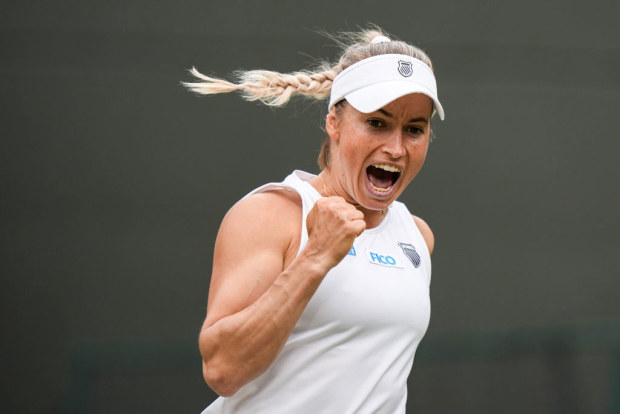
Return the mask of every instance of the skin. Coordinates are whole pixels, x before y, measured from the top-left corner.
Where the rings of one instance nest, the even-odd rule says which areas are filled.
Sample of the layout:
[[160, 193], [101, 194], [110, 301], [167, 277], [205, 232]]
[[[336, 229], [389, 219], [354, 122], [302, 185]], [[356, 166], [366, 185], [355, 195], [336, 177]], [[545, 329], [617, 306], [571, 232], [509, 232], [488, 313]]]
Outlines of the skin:
[[[323, 179], [330, 193], [341, 196], [348, 202], [356, 205], [363, 212], [369, 228], [377, 226], [382, 219], [381, 211], [389, 206], [403, 191], [423, 166], [429, 146], [431, 128], [432, 100], [424, 94], [410, 94], [396, 100], [377, 111], [367, 114], [359, 112], [346, 103], [339, 117], [333, 107], [327, 117], [326, 130], [331, 138], [330, 165], [323, 173]], [[378, 194], [370, 189], [366, 169], [371, 164], [386, 164], [400, 168], [402, 174], [389, 193]], [[431, 252], [433, 245], [432, 231], [420, 218], [415, 218], [417, 223], [421, 224], [423, 234]], [[315, 188], [320, 188], [315, 180]]]
[[[241, 200], [230, 209], [223, 220], [216, 240], [207, 314], [199, 339], [205, 381], [218, 395], [231, 396], [241, 387], [264, 372], [277, 357], [310, 299], [329, 270], [340, 262], [350, 249], [355, 239], [367, 228], [376, 227], [383, 218], [382, 210], [398, 197], [421, 168], [427, 152], [430, 135], [431, 100], [425, 95], [413, 94], [398, 99], [373, 114], [362, 114], [346, 103], [340, 112], [332, 108], [326, 119], [326, 129], [331, 139], [330, 166], [321, 174], [330, 195], [318, 200], [307, 216], [308, 241], [304, 249], [297, 255], [301, 233], [302, 208], [299, 196], [292, 191], [274, 191], [252, 195]], [[401, 177], [388, 193], [376, 193], [369, 187], [365, 168], [375, 162], [401, 167]], [[434, 240], [429, 227], [420, 219], [414, 218], [432, 253]], [[324, 193], [323, 183], [317, 177], [310, 182], [318, 191]]]

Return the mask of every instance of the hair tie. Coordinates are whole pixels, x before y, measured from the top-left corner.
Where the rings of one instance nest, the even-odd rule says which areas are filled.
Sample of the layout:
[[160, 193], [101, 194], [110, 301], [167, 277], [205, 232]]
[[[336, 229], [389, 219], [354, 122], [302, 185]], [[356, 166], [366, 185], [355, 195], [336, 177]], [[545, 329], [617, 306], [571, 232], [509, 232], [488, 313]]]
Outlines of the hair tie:
[[387, 42], [391, 42], [391, 38], [390, 40], [388, 37], [381, 35], [379, 35], [372, 39], [371, 44], [382, 43]]

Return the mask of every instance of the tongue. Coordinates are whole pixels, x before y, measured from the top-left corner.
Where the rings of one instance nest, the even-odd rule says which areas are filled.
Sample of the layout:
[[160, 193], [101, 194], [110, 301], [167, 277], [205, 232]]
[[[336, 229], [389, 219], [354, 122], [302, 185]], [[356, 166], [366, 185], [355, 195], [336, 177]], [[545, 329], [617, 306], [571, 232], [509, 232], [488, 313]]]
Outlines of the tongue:
[[393, 176], [391, 172], [381, 169], [370, 166], [368, 169], [367, 174], [370, 181], [375, 187], [386, 189], [390, 187], [393, 183]]

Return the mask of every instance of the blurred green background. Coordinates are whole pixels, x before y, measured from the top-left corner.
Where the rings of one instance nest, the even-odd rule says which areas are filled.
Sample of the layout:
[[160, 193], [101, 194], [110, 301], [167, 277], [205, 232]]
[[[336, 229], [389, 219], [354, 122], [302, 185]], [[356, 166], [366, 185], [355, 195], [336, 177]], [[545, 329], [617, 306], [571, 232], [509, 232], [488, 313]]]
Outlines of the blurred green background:
[[197, 335], [205, 313], [214, 238], [223, 215], [236, 200], [263, 183], [283, 179], [293, 168], [315, 172], [326, 104], [300, 100], [278, 111], [243, 101], [237, 96], [198, 97], [181, 88], [191, 66], [224, 78], [237, 69], [265, 68], [285, 72], [306, 68], [318, 59], [335, 59], [338, 49], [316, 31], [353, 30], [370, 22], [426, 50], [433, 60], [447, 120], [434, 123], [435, 136], [425, 167], [400, 200], [429, 223], [437, 238], [433, 266], [431, 326], [417, 353], [410, 379], [408, 413], [620, 413], [620, 314], [618, 257], [620, 196], [617, 164], [620, 98], [620, 2], [608, 1], [336, 1], [198, 1], [176, 2], [118, 1], [3, 1], [0, 16], [1, 83], [0, 202], [2, 256], [1, 297], [1, 413], [197, 413], [215, 397], [202, 381]]

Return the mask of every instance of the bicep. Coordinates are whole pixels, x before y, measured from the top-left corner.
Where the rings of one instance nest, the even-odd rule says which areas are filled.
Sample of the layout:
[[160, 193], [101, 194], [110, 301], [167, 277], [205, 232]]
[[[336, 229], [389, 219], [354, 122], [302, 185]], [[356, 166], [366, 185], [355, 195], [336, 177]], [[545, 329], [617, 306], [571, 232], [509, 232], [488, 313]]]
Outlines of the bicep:
[[222, 223], [216, 240], [205, 327], [209, 326], [226, 316], [239, 312], [254, 302], [270, 287], [274, 280], [283, 271], [283, 264], [293, 236], [290, 215], [285, 213], [292, 207], [286, 199], [276, 194], [264, 193], [241, 200], [228, 212]]

